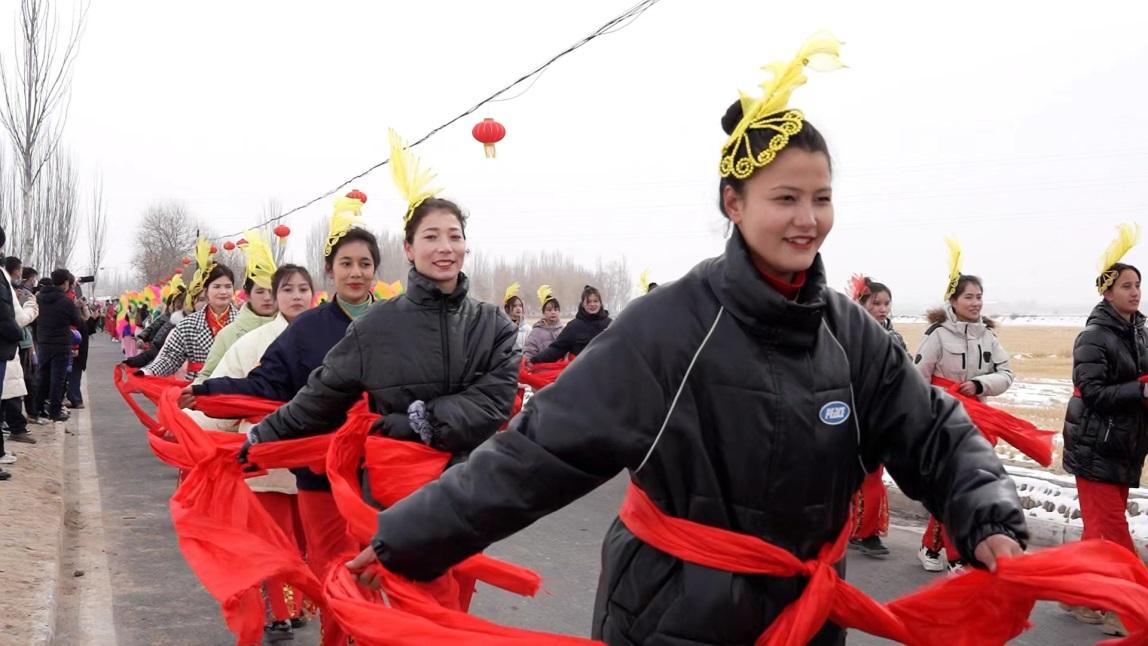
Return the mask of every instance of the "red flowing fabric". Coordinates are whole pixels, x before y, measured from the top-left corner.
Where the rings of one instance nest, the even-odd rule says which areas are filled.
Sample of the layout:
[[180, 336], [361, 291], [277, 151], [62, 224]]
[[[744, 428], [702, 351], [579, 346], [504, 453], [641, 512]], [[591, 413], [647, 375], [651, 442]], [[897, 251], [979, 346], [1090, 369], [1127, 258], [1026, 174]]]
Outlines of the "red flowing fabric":
[[528, 367], [525, 361], [521, 364], [518, 383], [528, 385], [537, 392], [555, 382], [564, 369], [572, 362], [568, 359], [563, 359], [556, 362], [543, 364], [532, 364]]
[[997, 573], [975, 570], [944, 579], [883, 606], [838, 577], [833, 565], [844, 556], [848, 524], [836, 541], [821, 548], [817, 558], [804, 562], [785, 550], [754, 537], [666, 515], [632, 482], [620, 511], [620, 519], [636, 537], [655, 548], [690, 563], [730, 572], [786, 577], [808, 576], [809, 582], [799, 599], [787, 606], [756, 642], [759, 646], [794, 646], [807, 643], [826, 621], [911, 645], [977, 646], [1006, 643], [1029, 627], [1027, 619], [1036, 601], [1046, 600], [1116, 611], [1130, 632], [1126, 638], [1105, 641], [1106, 646], [1148, 644], [1148, 567], [1126, 550], [1108, 541], [1088, 541], [1069, 544], [1018, 557], [999, 559]]
[[854, 529], [851, 538], [859, 540], [876, 536], [884, 536], [888, 533], [889, 519], [888, 495], [883, 479], [884, 468], [880, 466], [876, 470], [865, 477], [861, 486], [856, 493], [853, 500], [854, 520]]
[[962, 403], [973, 422], [994, 447], [1001, 438], [1041, 465], [1047, 467], [1052, 463], [1052, 438], [1059, 434], [1054, 431], [1040, 429], [1031, 423], [987, 404], [974, 397], [965, 395], [958, 391], [960, 384], [936, 376], [932, 377], [932, 384], [942, 388]]

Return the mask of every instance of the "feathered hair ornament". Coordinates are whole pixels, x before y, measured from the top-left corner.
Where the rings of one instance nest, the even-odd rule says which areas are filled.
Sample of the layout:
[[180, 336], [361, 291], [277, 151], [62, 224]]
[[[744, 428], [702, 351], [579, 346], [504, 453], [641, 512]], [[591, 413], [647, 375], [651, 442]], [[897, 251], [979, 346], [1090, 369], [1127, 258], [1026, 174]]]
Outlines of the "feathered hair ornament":
[[[826, 30], [811, 35], [792, 60], [775, 62], [761, 67], [771, 75], [759, 85], [762, 92], [761, 97], [755, 98], [740, 92], [742, 117], [722, 148], [720, 167], [721, 177], [748, 178], [755, 170], [770, 164], [789, 142], [789, 138], [797, 134], [803, 127], [804, 115], [800, 110], [787, 109], [790, 94], [807, 81], [804, 71], [806, 67], [818, 71], [832, 71], [845, 67], [839, 57], [841, 42]], [[749, 135], [749, 130], [768, 130], [774, 133], [765, 149], [753, 151]]]
[[1140, 241], [1140, 228], [1138, 224], [1132, 223], [1126, 223], [1117, 226], [1118, 235], [1108, 246], [1099, 261], [1099, 275], [1096, 281], [1098, 292], [1103, 295], [1111, 287], [1118, 277], [1119, 273], [1112, 268]]
[[270, 245], [261, 232], [254, 230], [248, 230], [245, 235], [245, 243], [239, 246], [244, 251], [246, 258], [246, 278], [250, 280], [255, 284], [265, 289], [272, 289], [272, 277], [277, 268]]
[[541, 307], [543, 310], [549, 301], [554, 300], [553, 292], [550, 285], [541, 285], [537, 291], [537, 296]]
[[647, 268], [641, 273], [639, 278], [639, 282], [642, 292], [640, 293], [645, 294], [649, 292], [651, 270]]
[[862, 274], [853, 274], [847, 285], [847, 295], [854, 301], [860, 303], [865, 297], [870, 296], [869, 279]]
[[324, 257], [329, 256], [337, 243], [351, 228], [362, 223], [362, 208], [366, 200], [366, 195], [356, 189], [335, 201], [334, 211], [330, 221], [328, 237], [324, 249]]
[[376, 301], [384, 301], [395, 297], [403, 293], [403, 287], [400, 281], [395, 281], [392, 283], [386, 283], [380, 280], [376, 282], [372, 290], [372, 293]]
[[201, 237], [197, 240], [195, 254], [197, 267], [189, 285], [185, 302], [188, 309], [192, 308], [199, 295], [205, 290], [207, 278], [215, 268], [214, 255], [211, 251], [212, 245], [208, 239]]
[[520, 290], [520, 283], [514, 282], [505, 290], [503, 301], [502, 301], [504, 306], [513, 298], [518, 297]]
[[944, 301], [949, 301], [955, 293], [961, 277], [962, 254], [959, 242], [954, 236], [946, 236], [944, 239], [949, 251], [949, 274], [947, 286], [944, 297]]
[[408, 203], [408, 208], [404, 217], [404, 224], [409, 222], [416, 208], [426, 200], [437, 194], [442, 189], [429, 186], [435, 175], [429, 168], [420, 168], [419, 159], [411, 152], [397, 132], [392, 129], [388, 131], [391, 152], [390, 163], [393, 180], [403, 198]]

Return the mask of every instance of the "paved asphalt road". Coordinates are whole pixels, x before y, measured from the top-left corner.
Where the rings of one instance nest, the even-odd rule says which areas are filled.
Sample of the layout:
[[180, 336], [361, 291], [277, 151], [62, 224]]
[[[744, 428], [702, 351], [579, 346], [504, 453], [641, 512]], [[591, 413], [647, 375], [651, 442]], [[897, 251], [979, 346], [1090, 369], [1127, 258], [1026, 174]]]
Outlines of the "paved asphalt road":
[[[217, 605], [192, 576], [176, 546], [166, 503], [175, 485], [175, 473], [151, 454], [141, 427], [119, 398], [110, 377], [113, 364], [120, 358], [118, 348], [102, 335], [93, 340], [88, 383], [96, 459], [100, 482], [102, 513], [114, 596], [112, 606], [118, 642], [124, 645], [227, 645], [235, 642], [223, 626]], [[525, 599], [482, 586], [472, 608], [476, 614], [506, 624], [588, 636], [599, 567], [599, 549], [604, 532], [613, 519], [626, 484], [621, 477], [587, 497], [492, 548], [489, 553], [536, 569], [545, 580], [543, 592], [533, 599]], [[933, 580], [937, 576], [923, 572], [914, 557], [920, 529], [895, 527], [888, 541], [893, 553], [888, 560], [879, 561], [852, 555], [848, 564], [849, 580], [880, 600], [888, 600]], [[1034, 628], [1013, 642], [1028, 645], [1074, 645], [1095, 643], [1102, 637], [1097, 627], [1080, 625], [1050, 604], [1039, 604], [1033, 618]], [[298, 632], [296, 644], [317, 644], [317, 625]], [[847, 642], [853, 646], [889, 643], [855, 632]]]

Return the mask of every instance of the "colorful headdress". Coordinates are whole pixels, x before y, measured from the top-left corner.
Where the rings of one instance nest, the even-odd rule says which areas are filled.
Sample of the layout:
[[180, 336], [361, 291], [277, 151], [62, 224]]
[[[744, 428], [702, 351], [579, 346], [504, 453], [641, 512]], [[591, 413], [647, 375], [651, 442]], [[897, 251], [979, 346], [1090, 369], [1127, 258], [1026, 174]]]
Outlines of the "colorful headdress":
[[949, 251], [949, 275], [944, 300], [949, 301], [956, 292], [960, 280], [961, 274], [962, 254], [959, 242], [954, 236], [945, 236], [945, 242]]
[[854, 274], [851, 278], [847, 286], [847, 294], [853, 301], [858, 302], [870, 294], [870, 290], [867, 277], [862, 274]]
[[391, 299], [403, 293], [403, 287], [401, 281], [395, 281], [392, 283], [386, 283], [380, 280], [376, 282], [373, 288], [372, 293], [374, 297], [377, 301], [382, 301]]
[[404, 224], [410, 221], [415, 209], [426, 200], [437, 194], [442, 189], [429, 187], [430, 183], [436, 176], [427, 168], [420, 168], [419, 160], [407, 147], [397, 132], [392, 129], [388, 131], [391, 152], [390, 163], [393, 180], [400, 193], [407, 203], [408, 208], [404, 217]]
[[324, 248], [324, 256], [329, 256], [337, 242], [353, 227], [361, 223], [361, 212], [366, 199], [366, 195], [356, 190], [352, 190], [347, 196], [341, 197], [336, 200], [333, 214], [330, 221], [328, 238]]
[[520, 285], [517, 281], [508, 287], [504, 293], [504, 297], [502, 302], [504, 306], [513, 298], [518, 297], [520, 289]]
[[250, 280], [255, 284], [266, 289], [272, 289], [272, 277], [277, 268], [270, 245], [261, 232], [254, 230], [250, 230], [245, 233], [244, 243], [239, 247], [244, 251], [246, 258], [246, 278]]
[[[775, 62], [761, 68], [772, 75], [760, 85], [762, 96], [756, 99], [740, 92], [742, 117], [722, 149], [720, 171], [722, 178], [732, 176], [742, 180], [749, 177], [755, 170], [770, 164], [789, 142], [789, 138], [797, 134], [803, 128], [804, 116], [800, 110], [788, 109], [788, 102], [792, 91], [806, 82], [805, 67], [820, 71], [831, 71], [844, 67], [839, 58], [840, 42], [830, 33], [821, 30], [809, 38], [793, 59], [788, 62]], [[765, 149], [753, 151], [749, 134], [750, 130], [768, 130], [774, 133]]]
[[546, 304], [550, 301], [555, 299], [550, 285], [541, 285], [537, 291], [537, 295], [541, 308], [545, 309]]
[[1098, 292], [1102, 295], [1109, 289], [1119, 276], [1119, 272], [1111, 268], [1124, 257], [1129, 250], [1139, 242], [1140, 236], [1140, 228], [1138, 224], [1125, 223], [1117, 227], [1118, 235], [1109, 245], [1100, 259], [1099, 266], [1099, 275], [1096, 281]]
[[197, 241], [195, 254], [197, 267], [189, 286], [185, 302], [188, 308], [193, 307], [196, 299], [205, 290], [207, 278], [215, 268], [214, 255], [211, 251], [212, 245], [208, 239], [201, 237]]

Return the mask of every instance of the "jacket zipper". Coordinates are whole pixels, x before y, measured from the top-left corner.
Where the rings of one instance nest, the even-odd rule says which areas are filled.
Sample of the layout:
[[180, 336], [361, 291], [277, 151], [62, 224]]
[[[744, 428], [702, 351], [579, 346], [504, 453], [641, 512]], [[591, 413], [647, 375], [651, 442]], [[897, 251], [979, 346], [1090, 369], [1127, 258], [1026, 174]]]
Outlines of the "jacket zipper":
[[1105, 435], [1103, 439], [1103, 442], [1107, 443], [1113, 424], [1112, 418], [1109, 418]]
[[447, 318], [446, 314], [447, 304], [444, 297], [441, 305], [440, 312], [440, 323], [441, 339], [443, 354], [443, 363], [444, 395], [450, 393], [449, 350], [449, 342], [447, 328], [446, 329]]

